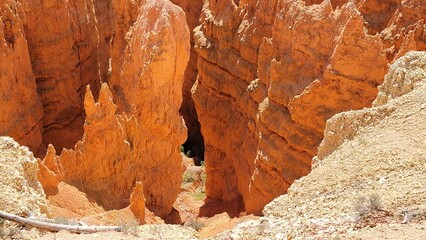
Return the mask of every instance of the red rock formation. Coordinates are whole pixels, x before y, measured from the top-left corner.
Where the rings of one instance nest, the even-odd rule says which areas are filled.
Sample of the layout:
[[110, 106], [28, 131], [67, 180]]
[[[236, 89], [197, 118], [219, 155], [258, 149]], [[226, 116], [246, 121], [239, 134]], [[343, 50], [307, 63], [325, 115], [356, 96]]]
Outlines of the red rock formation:
[[[127, 134], [127, 126], [135, 125], [136, 121], [134, 118], [125, 116], [116, 116], [116, 107], [112, 101], [112, 96], [106, 84], [104, 84], [100, 92], [99, 101], [96, 105], [93, 96], [90, 90], [87, 91], [85, 103], [85, 110], [87, 115], [85, 125], [85, 134], [82, 140], [77, 143], [74, 150], [64, 149], [60, 156], [56, 156], [53, 146], [49, 146], [47, 155], [42, 163], [61, 180], [75, 186], [95, 199], [103, 206], [107, 208], [121, 208], [126, 206], [125, 199], [129, 197], [129, 190], [133, 187], [128, 185], [126, 189], [116, 182], [122, 182], [122, 184], [132, 184], [129, 177], [129, 183], [125, 183], [122, 178], [124, 176], [118, 176], [118, 167], [122, 167], [122, 164], [129, 164], [130, 144]], [[44, 177], [40, 179], [44, 188], [48, 187], [52, 188], [55, 184], [50, 184], [49, 178]], [[101, 192], [109, 193], [104, 195], [98, 196]], [[50, 174], [42, 170], [43, 175], [48, 175]]]
[[380, 35], [386, 47], [389, 62], [392, 62], [402, 56], [409, 51], [414, 50], [426, 50], [426, 9], [426, 5], [424, 1], [420, 0], [411, 0], [407, 1], [397, 1], [397, 8], [393, 13], [392, 17], [391, 17], [386, 29], [381, 32]]
[[[53, 146], [49, 146], [47, 156], [41, 163], [41, 174], [39, 178], [47, 194], [56, 193], [58, 179], [76, 187], [98, 202], [97, 203], [106, 209], [120, 209], [130, 205], [130, 195], [138, 180], [146, 184], [145, 191], [147, 206], [155, 210], [158, 215], [163, 216], [170, 212], [180, 188], [181, 176], [181, 166], [179, 161], [165, 160], [158, 162], [148, 157], [151, 149], [146, 147], [146, 140], [135, 117], [116, 114], [117, 108], [112, 101], [112, 96], [107, 85], [103, 84], [100, 93], [99, 102], [95, 103], [91, 91], [87, 91], [85, 103], [86, 114], [85, 133], [82, 140], [77, 143], [74, 150], [63, 149], [61, 156], [56, 156]], [[176, 146], [175, 151], [179, 152]]]
[[145, 222], [145, 199], [143, 189], [143, 185], [141, 182], [137, 182], [133, 191], [131, 195], [130, 196], [130, 208], [132, 212], [138, 219], [140, 224], [146, 223]]
[[[43, 163], [47, 168], [42, 174], [53, 176], [44, 179], [55, 179], [58, 175], [61, 180], [74, 186], [86, 193], [106, 209], [119, 209], [129, 206], [130, 202], [129, 198], [137, 182], [143, 183], [143, 191], [147, 208], [162, 217], [171, 212], [173, 204], [179, 192], [182, 179], [182, 166], [179, 146], [186, 138], [184, 123], [178, 112], [182, 99], [182, 90], [183, 75], [189, 56], [189, 32], [184, 20], [184, 14], [181, 9], [167, 1], [148, 1], [140, 5], [130, 18], [133, 23], [118, 21], [121, 15], [117, 15], [115, 25], [129, 23], [128, 33], [123, 37], [118, 36], [123, 26], [115, 26], [114, 41], [112, 47], [113, 63], [110, 84], [116, 90], [114, 98], [118, 102], [117, 107], [113, 102], [113, 95], [106, 84], [102, 85], [97, 104], [89, 89], [84, 102], [86, 116], [83, 139], [76, 144], [74, 150], [63, 149], [61, 156], [56, 157], [51, 146]], [[54, 188], [55, 181], [44, 182], [41, 178], [44, 188]], [[124, 11], [135, 11], [127, 5], [114, 7], [117, 14], [121, 7], [126, 6]], [[137, 206], [139, 220], [143, 219], [139, 211], [142, 206]], [[130, 111], [127, 113], [118, 114], [123, 111]], [[139, 199], [142, 194], [137, 194]]]
[[[422, 0], [358, 0], [354, 1], [334, 0], [287, 0], [205, 1], [201, 26], [196, 28], [193, 40], [199, 56], [192, 54], [190, 67], [186, 69], [190, 39], [182, 10], [168, 1], [116, 0], [71, 0], [43, 1], [5, 0], [0, 3], [0, 74], [1, 79], [0, 94], [2, 100], [0, 133], [12, 136], [35, 151], [43, 144], [53, 143], [59, 153], [62, 147], [72, 148], [85, 132], [83, 139], [75, 145], [75, 150], [66, 150], [58, 157], [51, 146], [38, 174], [48, 195], [56, 192], [59, 181], [65, 181], [90, 195], [106, 208], [120, 208], [130, 205], [129, 197], [138, 181], [142, 182], [147, 207], [161, 217], [168, 214], [179, 191], [182, 170], [178, 147], [187, 138], [178, 109], [186, 117], [190, 139], [202, 142], [197, 134], [199, 126], [189, 93], [196, 71], [194, 61], [200, 71], [192, 91], [206, 141], [207, 202], [216, 202], [224, 210], [228, 206], [259, 214], [266, 203], [286, 190], [292, 182], [310, 171], [311, 161], [322, 138], [326, 119], [339, 112], [369, 106], [377, 93], [376, 87], [382, 80], [388, 64], [409, 50], [426, 50], [425, 31], [426, 6]], [[186, 18], [191, 30], [196, 24], [202, 1], [173, 0], [187, 12]], [[105, 85], [96, 104], [101, 79], [110, 83], [112, 94]], [[88, 93], [84, 112], [83, 101], [86, 85], [91, 85], [94, 95]], [[215, 209], [209, 205], [203, 214], [211, 214]]]
[[64, 147], [70, 148], [82, 137], [84, 120], [83, 105], [83, 99], [86, 84], [90, 84], [96, 93], [99, 86], [99, 64], [98, 45], [99, 37], [96, 24], [93, 1], [77, 0], [67, 1], [63, 0], [55, 1], [46, 1], [36, 0], [34, 1], [20, 1], [25, 11], [25, 30], [31, 57], [32, 66], [37, 84], [37, 92], [41, 98], [44, 107], [43, 124], [43, 141], [45, 145], [53, 143], [59, 151]]
[[[170, 179], [162, 179], [170, 184], [168, 190], [164, 190], [164, 184], [152, 179], [150, 183], [143, 181], [145, 193], [151, 193], [145, 195], [148, 208], [156, 214], [162, 216], [168, 213], [179, 191], [182, 166], [179, 145], [186, 140], [186, 130], [178, 111], [182, 101], [182, 86], [183, 76], [189, 57], [189, 35], [188, 28], [184, 20], [184, 12], [178, 7], [167, 1], [149, 1], [143, 3], [137, 11], [129, 5], [114, 5], [115, 15], [114, 39], [112, 45], [112, 73], [110, 83], [119, 111], [131, 111], [138, 121], [141, 143], [145, 152], [143, 157], [150, 159], [146, 166], [146, 172], [151, 174], [155, 172], [159, 176], [166, 176]], [[172, 197], [163, 200], [153, 199], [166, 193]], [[155, 201], [167, 201], [166, 208], [156, 209], [156, 206], [163, 205]]]
[[23, 22], [24, 24], [24, 13], [21, 5], [12, 0], [0, 2], [0, 70], [0, 99], [1, 103], [0, 112], [0, 136], [10, 136], [23, 145], [27, 145], [33, 152], [37, 150], [41, 143], [42, 139], [41, 135], [43, 110], [41, 102], [37, 94], [35, 79], [32, 69]]
[[[3, 84], [0, 89], [3, 102], [0, 118], [4, 123], [0, 128], [0, 134], [13, 136], [22, 143], [27, 144], [36, 152], [42, 142], [42, 126], [44, 144], [52, 143], [44, 160], [40, 164], [39, 176], [47, 195], [57, 194], [59, 181], [64, 181], [79, 188], [107, 209], [126, 207], [136, 182], [140, 181], [145, 186], [137, 198], [145, 196], [147, 207], [159, 216], [165, 216], [172, 210], [172, 206], [180, 190], [182, 167], [179, 145], [186, 140], [186, 130], [178, 111], [181, 105], [183, 76], [189, 57], [190, 38], [183, 11], [168, 1], [114, 1], [115, 6], [109, 1], [24, 1], [18, 2], [10, 0], [0, 5], [2, 19], [1, 23], [0, 40], [2, 54], [0, 58], [0, 71]], [[99, 96], [99, 103], [95, 103], [100, 78], [107, 78], [110, 39], [113, 27], [107, 22], [114, 20], [114, 42], [112, 46], [112, 74], [110, 82], [114, 89], [119, 89], [115, 96], [120, 110], [129, 112], [119, 115], [108, 88], [105, 84]], [[84, 137], [72, 150], [64, 150], [60, 156], [56, 156], [55, 148], [70, 147], [82, 136], [85, 113]], [[89, 92], [86, 96], [84, 111], [82, 97], [87, 83], [94, 89], [95, 97]], [[139, 201], [136, 212], [139, 217], [142, 207]], [[114, 7], [115, 19], [108, 17]]]
[[[13, 136], [22, 144], [28, 145], [35, 153], [43, 153], [48, 143], [53, 143], [59, 151], [64, 147], [70, 148], [82, 137], [84, 120], [83, 99], [86, 84], [90, 84], [97, 95], [101, 77], [106, 80], [108, 72], [109, 44], [112, 32], [112, 28], [110, 23], [112, 10], [111, 0], [88, 1], [78, 0], [40, 1], [11, 0], [2, 2], [2, 10], [1, 15], [4, 19], [5, 40], [6, 44], [2, 44], [4, 54], [2, 58], [5, 78], [18, 79], [12, 92], [10, 87], [1, 88], [9, 94], [18, 90], [22, 93], [14, 101], [20, 101], [22, 111], [10, 111], [5, 107], [2, 115], [11, 126], [3, 125], [5, 129], [3, 134]], [[28, 81], [23, 89], [20, 85], [19, 79], [24, 79]], [[31, 109], [31, 116], [27, 116], [28, 109]], [[7, 80], [5, 84], [13, 84]], [[12, 51], [6, 50], [7, 45]], [[7, 105], [15, 108], [12, 103]], [[14, 61], [11, 56], [16, 56]], [[15, 71], [15, 76], [10, 74]], [[15, 67], [12, 71], [12, 63]], [[40, 147], [43, 140], [43, 147]], [[11, 114], [6, 112], [16, 112]]]
[[[393, 60], [395, 54], [417, 48], [424, 48], [424, 14], [419, 14], [424, 8], [419, 1], [358, 1], [346, 3], [342, 1], [292, 1], [287, 0], [267, 1], [236, 1], [221, 0], [207, 2], [203, 11], [203, 22], [195, 34], [199, 56], [198, 63], [199, 77], [193, 88], [193, 95], [199, 117], [206, 146], [205, 154], [207, 178], [206, 192], [210, 201], [243, 202], [246, 211], [260, 214], [263, 206], [277, 196], [283, 194], [292, 182], [310, 171], [311, 160], [322, 138], [326, 120], [338, 112], [370, 106], [377, 93], [376, 87], [382, 82], [389, 61]], [[369, 34], [381, 33], [374, 36]]]

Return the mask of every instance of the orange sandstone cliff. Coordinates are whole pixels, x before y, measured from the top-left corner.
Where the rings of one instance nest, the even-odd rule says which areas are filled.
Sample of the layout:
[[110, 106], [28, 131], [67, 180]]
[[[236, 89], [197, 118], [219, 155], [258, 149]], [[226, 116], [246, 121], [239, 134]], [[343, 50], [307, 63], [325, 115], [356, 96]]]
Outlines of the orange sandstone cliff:
[[0, 2], [0, 13], [1, 17], [0, 24], [0, 95], [1, 102], [0, 113], [0, 135], [12, 137], [21, 144], [28, 146], [32, 150], [37, 150], [42, 141], [42, 125], [43, 109], [41, 100], [36, 90], [37, 88], [31, 62], [26, 35], [24, 28], [24, 12], [22, 6], [18, 3], [12, 0]]
[[[135, 147], [140, 153], [139, 157], [144, 159], [145, 176], [147, 180], [143, 181], [147, 207], [160, 216], [169, 213], [180, 188], [182, 169], [181, 157], [179, 151], [179, 145], [183, 143], [187, 136], [184, 122], [178, 111], [182, 102], [182, 91], [183, 77], [189, 57], [190, 41], [184, 13], [180, 8], [167, 1], [147, 1], [142, 4], [134, 17], [131, 8], [124, 8], [124, 16], [131, 16], [126, 24], [130, 24], [130, 28], [126, 34], [120, 36], [121, 29], [115, 32], [112, 44], [112, 75], [109, 82], [120, 111], [129, 111], [135, 116], [139, 125], [136, 130], [140, 136], [139, 141], [140, 147]], [[113, 6], [116, 12], [116, 25], [121, 20], [117, 6]], [[120, 51], [124, 46], [124, 54]], [[130, 11], [127, 15], [126, 11]]]
[[25, 11], [25, 28], [31, 60], [37, 86], [37, 91], [43, 104], [44, 113], [43, 118], [43, 141], [45, 145], [52, 143], [60, 150], [64, 147], [71, 148], [81, 137], [83, 133], [84, 112], [83, 107], [83, 101], [86, 85], [90, 84], [96, 93], [100, 82], [98, 42], [99, 36], [96, 24], [93, 1], [73, 0], [47, 1], [35, 0], [33, 1], [19, 1]]
[[[41, 181], [47, 191], [54, 195], [57, 182], [63, 181], [78, 188], [106, 209], [119, 209], [129, 206], [131, 194], [134, 188], [138, 191], [132, 195], [132, 202], [144, 203], [149, 210], [162, 217], [170, 213], [174, 202], [180, 190], [183, 170], [178, 146], [186, 140], [186, 129], [183, 120], [178, 111], [182, 101], [182, 92], [183, 76], [189, 57], [190, 42], [188, 29], [184, 19], [184, 11], [167, 1], [149, 1], [133, 6], [127, 4], [137, 4], [124, 1], [114, 7], [115, 14], [114, 23], [115, 30], [111, 50], [112, 61], [111, 69], [112, 73], [109, 82], [112, 92], [106, 83], [102, 84], [97, 103], [88, 87], [84, 103], [86, 115], [83, 138], [75, 146], [73, 150], [63, 150], [61, 156], [56, 156], [53, 147], [49, 147], [48, 153], [42, 164]], [[137, 218], [143, 216], [139, 207], [132, 203], [131, 210], [138, 209]], [[130, 16], [123, 24], [121, 16]], [[135, 188], [137, 182], [141, 183]]]
[[410, 51], [391, 64], [382, 84], [378, 89], [379, 93], [371, 108], [344, 112], [335, 115], [327, 121], [324, 139], [320, 145], [312, 171], [305, 177], [298, 180], [288, 189], [288, 193], [277, 198], [265, 206], [262, 217], [258, 220], [242, 223], [230, 231], [210, 239], [331, 239], [335, 238], [350, 239], [423, 239], [425, 235], [424, 227], [426, 220], [424, 216], [426, 199], [423, 191], [426, 180], [425, 169], [426, 151], [426, 51]]
[[[21, 115], [20, 123], [15, 120], [4, 121], [15, 126], [9, 127], [4, 123], [2, 127], [5, 135], [13, 136], [22, 144], [28, 145], [30, 149], [39, 155], [46, 151], [47, 144], [52, 143], [60, 150], [64, 147], [71, 148], [82, 136], [85, 113], [83, 107], [83, 101], [86, 84], [91, 85], [96, 95], [99, 89], [101, 79], [107, 77], [107, 69], [109, 41], [107, 32], [111, 32], [106, 25], [96, 19], [95, 8], [101, 12], [105, 7], [104, 1], [89, 1], [75, 0], [45, 1], [37, 0], [31, 1], [10, 0], [2, 2], [2, 40], [2, 58], [4, 71], [0, 76], [4, 78], [13, 77], [15, 82], [13, 89], [7, 86], [0, 88], [6, 91], [5, 96], [19, 90], [21, 94], [14, 94], [14, 102], [21, 98], [19, 110], [14, 110], [16, 115], [5, 112], [2, 116], [11, 117]], [[108, 43], [100, 42], [100, 37], [108, 39]], [[14, 82], [1, 80], [7, 85]], [[25, 86], [21, 87], [23, 80], [27, 81]], [[12, 103], [7, 105], [16, 108]], [[103, 28], [100, 33], [97, 28]], [[27, 112], [18, 114], [18, 111]], [[25, 115], [29, 112], [31, 116]]]
[[206, 147], [205, 156], [207, 177], [206, 190], [207, 198], [204, 215], [212, 215], [216, 209], [208, 207], [218, 202], [239, 204], [241, 211], [260, 214], [264, 206], [274, 198], [284, 193], [295, 180], [309, 173], [311, 166], [311, 161], [322, 138], [326, 120], [338, 112], [370, 106], [377, 93], [377, 86], [381, 84], [389, 63], [409, 50], [425, 49], [425, 15], [426, 5], [420, 1], [387, 1], [383, 3], [377, 0], [355, 1], [292, 1], [286, 0], [264, 1], [238, 1], [220, 0], [205, 2], [202, 14], [202, 23], [195, 31], [195, 42], [198, 53], [198, 78], [192, 90]]
[[[174, 202], [179, 192], [183, 172], [179, 147], [187, 138], [185, 124], [179, 112], [182, 102], [183, 79], [190, 53], [190, 36], [183, 10], [169, 1], [110, 1], [106, 0], [32, 1], [8, 0], [1, 3], [0, 73], [1, 81], [0, 95], [2, 100], [0, 133], [14, 138], [39, 155], [47, 151], [46, 157], [40, 164], [39, 178], [48, 196], [58, 194], [58, 183], [62, 181], [78, 188], [106, 210], [124, 208], [133, 202], [131, 209], [138, 209], [135, 214], [141, 219], [143, 205], [160, 217], [170, 213]], [[130, 201], [130, 195], [134, 189], [138, 190]], [[139, 187], [135, 188], [136, 182], [140, 182]], [[111, 93], [106, 82], [111, 86]]]

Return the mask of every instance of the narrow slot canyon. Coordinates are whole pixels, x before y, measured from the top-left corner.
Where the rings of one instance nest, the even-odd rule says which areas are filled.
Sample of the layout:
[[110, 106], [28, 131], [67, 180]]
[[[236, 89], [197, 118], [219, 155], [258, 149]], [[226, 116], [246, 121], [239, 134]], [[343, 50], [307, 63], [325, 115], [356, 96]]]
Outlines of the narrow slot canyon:
[[[5, 0], [0, 3], [0, 100], [0, 137], [0, 146], [23, 159], [31, 158], [35, 166], [28, 167], [37, 178], [28, 182], [34, 182], [35, 205], [3, 209], [30, 216], [32, 211], [51, 219], [69, 220], [75, 219], [89, 225], [130, 226], [165, 224], [180, 225], [179, 229], [193, 228], [199, 238], [215, 237], [249, 220], [257, 221], [262, 217], [274, 216], [270, 209], [282, 195], [293, 194], [288, 189], [310, 173], [340, 145], [330, 143], [338, 134], [331, 136], [332, 118], [337, 114], [379, 106], [386, 80], [392, 73], [391, 66], [410, 51], [426, 51], [426, 6], [422, 1], [336, 0], [314, 1], [302, 0], [242, 1], [220, 0], [56, 0]], [[27, 150], [17, 150], [19, 145], [26, 146]]]

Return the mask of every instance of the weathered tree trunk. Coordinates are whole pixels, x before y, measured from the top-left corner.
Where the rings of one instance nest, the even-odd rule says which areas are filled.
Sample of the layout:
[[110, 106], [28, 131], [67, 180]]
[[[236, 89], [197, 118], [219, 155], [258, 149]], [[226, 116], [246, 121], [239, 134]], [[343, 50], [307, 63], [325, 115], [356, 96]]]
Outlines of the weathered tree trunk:
[[51, 231], [58, 231], [65, 230], [70, 232], [79, 233], [90, 233], [106, 231], [117, 231], [117, 232], [121, 231], [121, 227], [117, 226], [75, 226], [60, 224], [51, 223], [25, 218], [4, 212], [0, 211], [0, 218], [19, 223], [23, 225], [39, 228]]

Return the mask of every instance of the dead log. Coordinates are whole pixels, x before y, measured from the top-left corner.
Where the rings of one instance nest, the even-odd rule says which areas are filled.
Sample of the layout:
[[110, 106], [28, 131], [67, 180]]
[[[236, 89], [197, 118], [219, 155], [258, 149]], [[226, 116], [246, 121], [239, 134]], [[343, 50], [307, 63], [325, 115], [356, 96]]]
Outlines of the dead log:
[[57, 232], [58, 231], [64, 230], [75, 233], [90, 233], [110, 231], [115, 231], [120, 232], [122, 227], [118, 226], [75, 226], [62, 224], [58, 224], [40, 221], [41, 220], [36, 220], [25, 218], [15, 215], [0, 211], [0, 218], [19, 223], [23, 225]]

